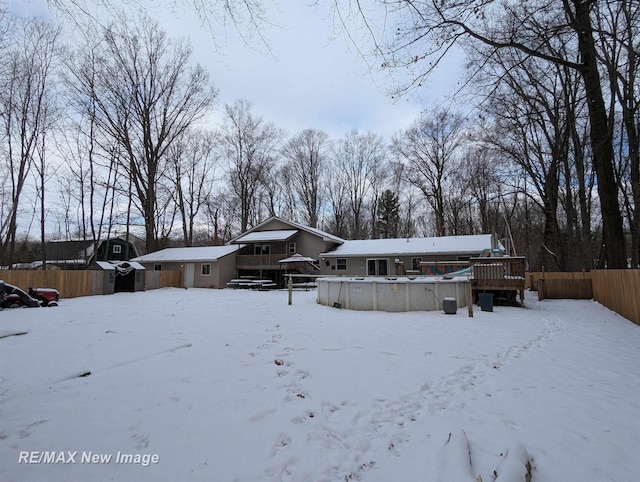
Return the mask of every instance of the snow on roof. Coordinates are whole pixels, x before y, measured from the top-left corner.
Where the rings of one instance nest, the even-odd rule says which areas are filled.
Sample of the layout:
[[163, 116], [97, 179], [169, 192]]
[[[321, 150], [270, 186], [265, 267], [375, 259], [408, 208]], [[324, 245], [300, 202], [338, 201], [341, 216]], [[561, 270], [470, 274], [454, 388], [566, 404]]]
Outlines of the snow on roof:
[[243, 246], [241, 245], [232, 245], [228, 246], [191, 247], [173, 248], [168, 248], [141, 256], [132, 259], [131, 261], [142, 263], [157, 262], [177, 262], [200, 261], [209, 261], [216, 260], [235, 252]]
[[[244, 233], [229, 241], [229, 243], [243, 242], [247, 242], [246, 235], [257, 233], [263, 233], [268, 231], [261, 231], [261, 228], [274, 220], [277, 220], [292, 227], [308, 232], [317, 236], [321, 237], [323, 241], [331, 241], [337, 243], [343, 243], [344, 239], [326, 232], [319, 229], [307, 226], [280, 218], [276, 216], [273, 216], [254, 227], [244, 234]], [[250, 240], [248, 242], [254, 242], [259, 240]]]
[[299, 230], [273, 230], [271, 231], [254, 231], [239, 237], [235, 239], [235, 243], [245, 243], [269, 241], [283, 241], [288, 239], [295, 235]]
[[480, 253], [483, 249], [491, 248], [491, 234], [478, 235], [456, 236], [419, 238], [402, 238], [346, 241], [334, 250], [320, 255], [325, 257], [335, 257], [381, 255], [410, 255], [468, 253]]
[[115, 271], [115, 266], [112, 264], [108, 262], [104, 261], [96, 261], [95, 264], [101, 268], [101, 269], [111, 271], [111, 270]]
[[145, 270], [146, 268], [138, 262], [131, 260], [129, 261], [115, 261], [111, 263], [118, 268], [131, 268], [137, 270]]

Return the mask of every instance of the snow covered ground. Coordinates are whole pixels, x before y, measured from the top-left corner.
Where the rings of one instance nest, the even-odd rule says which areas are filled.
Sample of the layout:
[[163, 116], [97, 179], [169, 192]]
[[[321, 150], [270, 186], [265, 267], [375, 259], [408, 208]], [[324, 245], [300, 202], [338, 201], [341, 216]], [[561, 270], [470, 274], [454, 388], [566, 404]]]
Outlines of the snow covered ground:
[[58, 308], [6, 310], [0, 313], [0, 480], [5, 481], [423, 481], [472, 482], [481, 474], [483, 481], [524, 481], [525, 464], [530, 461], [533, 481], [640, 481], [640, 328], [592, 301], [527, 301], [527, 308], [496, 307], [494, 313], [477, 311], [472, 319], [463, 308], [455, 315], [433, 312], [392, 313], [347, 311], [315, 304], [315, 292], [295, 292], [293, 306], [287, 306], [287, 293], [234, 290], [163, 289], [155, 291], [63, 300]]

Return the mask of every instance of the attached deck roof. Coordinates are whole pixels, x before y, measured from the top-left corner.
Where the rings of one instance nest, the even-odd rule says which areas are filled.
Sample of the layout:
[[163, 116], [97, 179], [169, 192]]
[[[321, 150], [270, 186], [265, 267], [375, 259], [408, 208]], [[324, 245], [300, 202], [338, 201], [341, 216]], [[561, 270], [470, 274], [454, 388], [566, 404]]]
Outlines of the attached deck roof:
[[273, 241], [284, 241], [294, 236], [299, 230], [273, 230], [271, 231], [253, 231], [238, 238], [233, 242], [238, 243], [270, 242]]

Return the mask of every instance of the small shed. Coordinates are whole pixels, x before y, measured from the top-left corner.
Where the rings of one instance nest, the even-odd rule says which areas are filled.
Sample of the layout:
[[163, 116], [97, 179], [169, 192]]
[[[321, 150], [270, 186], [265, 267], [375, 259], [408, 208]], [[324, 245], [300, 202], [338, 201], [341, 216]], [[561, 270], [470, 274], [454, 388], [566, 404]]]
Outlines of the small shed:
[[108, 262], [104, 261], [96, 261], [90, 265], [87, 269], [92, 270], [99, 271], [103, 271], [103, 287], [102, 294], [106, 295], [109, 294], [113, 294], [115, 290], [116, 269], [114, 265]]
[[143, 291], [145, 284], [145, 267], [140, 264], [140, 263], [132, 261], [125, 261], [121, 262], [116, 262], [112, 263], [115, 268], [116, 275], [114, 288], [115, 292], [128, 292]]

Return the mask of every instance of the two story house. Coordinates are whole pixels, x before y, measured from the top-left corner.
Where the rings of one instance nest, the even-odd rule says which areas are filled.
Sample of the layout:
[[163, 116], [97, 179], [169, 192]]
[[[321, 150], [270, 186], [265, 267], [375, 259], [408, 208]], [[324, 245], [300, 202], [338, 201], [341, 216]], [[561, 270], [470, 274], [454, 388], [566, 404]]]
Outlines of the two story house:
[[457, 264], [466, 265], [466, 260], [479, 255], [486, 249], [495, 247], [496, 241], [491, 235], [457, 236], [434, 238], [413, 238], [348, 241], [324, 231], [272, 216], [260, 224], [232, 239], [224, 246], [204, 247], [170, 248], [134, 258], [148, 270], [182, 269], [185, 287], [224, 288], [233, 280], [250, 279], [268, 280], [276, 286], [284, 286], [287, 273], [357, 276], [396, 276], [426, 274], [438, 274], [425, 271], [430, 263], [447, 262], [449, 270], [458, 269]]
[[[292, 272], [318, 274], [318, 254], [333, 249], [343, 243], [343, 239], [320, 230], [276, 217], [272, 217], [228, 242], [225, 246], [169, 248], [132, 259], [150, 270], [169, 270], [180, 269], [184, 273], [184, 287], [225, 288], [232, 279], [243, 278], [269, 279], [278, 286], [284, 286], [286, 273]], [[302, 262], [297, 262], [296, 254], [301, 255]]]

